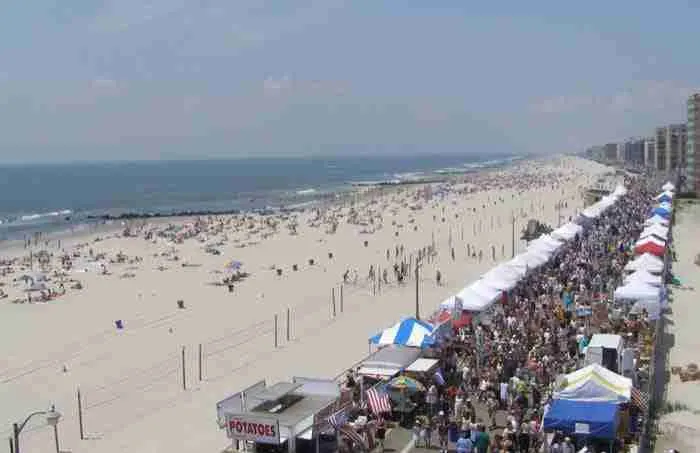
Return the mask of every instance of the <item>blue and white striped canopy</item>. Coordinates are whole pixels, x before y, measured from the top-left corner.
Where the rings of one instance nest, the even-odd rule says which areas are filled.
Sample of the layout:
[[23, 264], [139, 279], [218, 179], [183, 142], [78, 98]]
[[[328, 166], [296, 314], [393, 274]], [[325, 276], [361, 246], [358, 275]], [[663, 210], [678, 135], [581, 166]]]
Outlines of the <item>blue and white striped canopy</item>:
[[406, 318], [393, 326], [385, 330], [370, 338], [370, 342], [377, 345], [388, 345], [393, 344], [405, 346], [425, 348], [429, 347], [435, 344], [434, 327], [428, 323], [417, 320], [414, 318]]

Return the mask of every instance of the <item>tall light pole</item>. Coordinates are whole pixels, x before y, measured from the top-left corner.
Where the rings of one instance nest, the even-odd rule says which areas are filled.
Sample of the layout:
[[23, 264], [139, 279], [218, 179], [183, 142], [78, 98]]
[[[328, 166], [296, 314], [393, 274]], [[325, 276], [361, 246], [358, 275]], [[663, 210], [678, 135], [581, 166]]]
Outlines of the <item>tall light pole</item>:
[[516, 227], [515, 229], [516, 223], [516, 217], [514, 212], [512, 215], [512, 258], [516, 257], [515, 256], [515, 247]]
[[421, 261], [418, 257], [415, 264], [415, 279], [416, 283], [415, 290], [416, 291], [415, 298], [415, 318], [420, 321], [420, 317], [419, 294], [419, 272]]
[[20, 453], [20, 447], [19, 436], [22, 431], [31, 418], [38, 415], [44, 415], [48, 425], [53, 427], [54, 430], [55, 446], [56, 453], [60, 453], [59, 448], [59, 443], [57, 426], [61, 417], [60, 413], [56, 411], [54, 405], [47, 411], [39, 411], [29, 414], [21, 424], [15, 423], [13, 425], [13, 435], [14, 453]]

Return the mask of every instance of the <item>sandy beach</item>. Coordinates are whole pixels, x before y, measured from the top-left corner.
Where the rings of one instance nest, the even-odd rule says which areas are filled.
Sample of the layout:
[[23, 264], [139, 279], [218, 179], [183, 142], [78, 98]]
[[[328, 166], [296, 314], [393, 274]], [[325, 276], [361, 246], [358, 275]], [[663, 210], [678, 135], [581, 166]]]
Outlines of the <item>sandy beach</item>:
[[[681, 280], [682, 286], [673, 290], [672, 312], [667, 315], [665, 326], [667, 343], [670, 348], [667, 367], [684, 367], [691, 363], [699, 363], [700, 337], [696, 334], [700, 321], [700, 312], [697, 308], [697, 292], [700, 287], [700, 275], [695, 260], [700, 251], [700, 247], [697, 238], [700, 221], [700, 204], [684, 204], [677, 212], [674, 230], [675, 249], [678, 260], [673, 265], [673, 274]], [[679, 375], [670, 375], [666, 391], [666, 406], [662, 411], [659, 427], [661, 432], [655, 451], [662, 452], [674, 447], [680, 451], [697, 451], [700, 440], [700, 384], [693, 380], [681, 382]]]
[[[156, 222], [134, 222], [128, 238], [121, 227], [110, 233], [75, 235], [26, 248], [20, 242], [0, 251], [3, 298], [0, 303], [0, 436], [10, 437], [12, 423], [53, 403], [63, 416], [59, 426], [62, 450], [76, 452], [219, 452], [227, 446], [226, 434], [215, 425], [215, 402], [263, 378], [273, 382], [293, 376], [335, 377], [367, 354], [367, 338], [405, 315], [414, 314], [415, 288], [412, 266], [419, 250], [431, 251], [420, 270], [421, 315], [428, 316], [443, 300], [501, 261], [510, 258], [513, 215], [517, 237], [530, 218], [558, 227], [583, 208], [583, 189], [611, 169], [596, 163], [571, 157], [517, 163], [513, 167], [470, 175], [468, 180], [423, 186], [404, 186], [358, 195], [355, 201], [291, 214], [222, 216], [208, 219], [160, 219]], [[677, 346], [672, 350], [671, 364], [693, 361], [693, 339], [682, 334], [694, 328], [692, 291], [676, 291], [673, 304]], [[22, 433], [23, 451], [50, 451], [54, 434], [39, 418]], [[679, 260], [674, 269], [687, 286], [700, 287], [693, 259], [699, 250], [678, 248]], [[678, 244], [690, 244], [699, 210], [683, 212], [675, 234]], [[691, 399], [690, 383], [670, 385], [669, 399]], [[83, 398], [85, 441], [79, 438], [76, 392], [79, 387]], [[186, 386], [183, 390], [181, 362], [184, 347]], [[198, 367], [200, 345], [203, 359], [201, 382]], [[516, 239], [516, 253], [525, 249], [525, 242]], [[278, 347], [274, 348], [276, 314]], [[399, 283], [401, 263], [407, 268]], [[331, 303], [335, 292], [335, 318]], [[289, 341], [286, 324], [290, 312]], [[699, 391], [694, 403], [700, 409]]]

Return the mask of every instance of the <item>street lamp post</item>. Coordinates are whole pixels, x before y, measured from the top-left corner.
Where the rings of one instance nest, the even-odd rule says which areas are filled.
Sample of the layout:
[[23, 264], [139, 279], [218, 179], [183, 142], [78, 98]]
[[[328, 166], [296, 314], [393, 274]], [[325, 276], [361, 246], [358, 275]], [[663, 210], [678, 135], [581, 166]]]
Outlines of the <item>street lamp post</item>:
[[27, 416], [21, 424], [15, 423], [13, 425], [13, 435], [14, 453], [20, 453], [20, 449], [19, 436], [22, 431], [31, 418], [38, 415], [44, 415], [48, 425], [53, 427], [54, 430], [55, 446], [56, 453], [60, 453], [57, 425], [61, 417], [60, 413], [56, 411], [54, 406], [52, 405], [49, 411], [37, 411]]

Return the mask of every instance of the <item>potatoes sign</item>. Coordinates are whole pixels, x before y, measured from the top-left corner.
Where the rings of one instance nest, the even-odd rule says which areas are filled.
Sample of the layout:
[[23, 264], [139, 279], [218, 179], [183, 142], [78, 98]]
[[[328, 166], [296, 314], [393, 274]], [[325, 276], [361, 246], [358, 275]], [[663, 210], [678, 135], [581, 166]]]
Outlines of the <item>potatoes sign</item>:
[[227, 430], [230, 438], [235, 439], [276, 445], [280, 443], [279, 428], [279, 422], [276, 420], [265, 418], [240, 417], [232, 416], [227, 420]]

